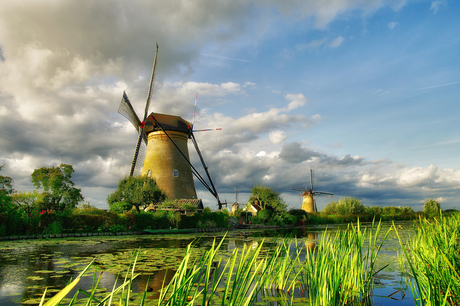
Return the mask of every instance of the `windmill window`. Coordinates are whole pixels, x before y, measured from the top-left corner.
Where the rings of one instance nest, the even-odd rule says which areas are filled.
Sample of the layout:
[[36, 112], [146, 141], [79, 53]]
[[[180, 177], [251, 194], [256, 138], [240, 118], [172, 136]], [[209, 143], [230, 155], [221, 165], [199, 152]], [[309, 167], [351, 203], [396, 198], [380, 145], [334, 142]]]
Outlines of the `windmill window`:
[[149, 169], [147, 173], [147, 177], [151, 177], [151, 172], [153, 172]]

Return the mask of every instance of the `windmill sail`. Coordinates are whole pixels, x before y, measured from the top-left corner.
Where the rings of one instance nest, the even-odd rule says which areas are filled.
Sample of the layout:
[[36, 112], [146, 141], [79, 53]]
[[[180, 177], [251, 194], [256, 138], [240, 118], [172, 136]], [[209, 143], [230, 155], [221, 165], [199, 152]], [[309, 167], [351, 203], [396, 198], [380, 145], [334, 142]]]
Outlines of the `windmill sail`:
[[120, 114], [130, 121], [138, 132], [139, 132], [139, 128], [141, 123], [130, 102], [125, 92], [123, 92], [123, 96], [119, 106], [118, 113]]
[[[131, 167], [130, 176], [133, 176], [136, 168], [140, 168], [142, 170], [143, 159], [139, 159], [139, 153], [141, 149], [142, 145], [142, 140], [145, 140], [144, 133], [144, 124], [146, 120], [148, 115], [148, 111], [151, 99], [153, 89], [156, 70], [157, 57], [158, 51], [158, 45], [157, 43], [151, 78], [150, 83], [149, 91], [146, 103], [144, 115], [143, 120], [139, 127], [140, 127], [140, 131]], [[145, 153], [145, 148], [144, 151]]]
[[147, 145], [146, 144], [145, 138], [144, 136], [144, 141], [141, 142], [140, 145], [138, 152], [136, 163], [135, 163], [133, 172], [133, 176], [140, 176], [142, 172], [144, 160], [146, 152]]

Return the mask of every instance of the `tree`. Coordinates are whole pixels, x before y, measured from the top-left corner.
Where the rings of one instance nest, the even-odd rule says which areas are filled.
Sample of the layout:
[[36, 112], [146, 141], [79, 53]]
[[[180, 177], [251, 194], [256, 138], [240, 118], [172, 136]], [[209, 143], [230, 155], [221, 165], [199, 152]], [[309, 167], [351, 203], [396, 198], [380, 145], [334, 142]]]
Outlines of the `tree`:
[[262, 209], [262, 210], [258, 212], [257, 217], [261, 223], [267, 223], [270, 219], [272, 217], [273, 213], [271, 210], [266, 209]]
[[352, 197], [345, 197], [337, 201], [333, 201], [327, 204], [324, 210], [326, 214], [349, 215], [349, 214], [358, 215], [364, 213], [366, 209], [359, 199]]
[[[3, 236], [17, 234], [22, 234], [21, 232], [23, 229], [23, 220], [20, 212], [14, 204], [12, 197], [14, 190], [12, 186], [13, 180], [11, 177], [0, 175], [0, 236]], [[0, 166], [0, 170], [2, 170], [3, 166]]]
[[15, 204], [19, 207], [29, 216], [36, 207], [38, 205], [36, 205], [40, 196], [36, 191], [25, 193], [27, 192], [18, 192], [12, 195], [13, 203]]
[[121, 207], [125, 210], [130, 210], [134, 205], [139, 213], [141, 205], [145, 209], [149, 204], [164, 200], [166, 197], [164, 193], [158, 187], [154, 179], [146, 176], [127, 176], [120, 181], [116, 190], [108, 196], [107, 200], [112, 211], [112, 206], [116, 207], [119, 211]]
[[75, 185], [71, 179], [72, 174], [74, 171], [72, 165], [61, 164], [57, 167], [43, 167], [39, 169], [35, 169], [31, 176], [33, 185], [38, 189], [43, 188], [43, 192], [40, 197], [39, 203], [43, 209], [49, 208], [63, 211], [66, 209], [73, 209], [84, 199], [81, 193], [81, 189], [75, 188]]
[[249, 199], [249, 203], [254, 203], [255, 200], [258, 200], [260, 204], [262, 202], [264, 207], [261, 208], [266, 209], [272, 210], [278, 213], [281, 212], [285, 212], [287, 206], [284, 201], [281, 197], [280, 193], [272, 189], [273, 188], [257, 185], [252, 188], [252, 194]]
[[[14, 191], [13, 187], [12, 186], [13, 180], [11, 177], [0, 175], [0, 213], [4, 211], [6, 211], [11, 208], [12, 200], [12, 195]], [[0, 171], [2, 170], [4, 166], [2, 166], [4, 165], [0, 166]]]
[[441, 204], [433, 199], [430, 199], [426, 201], [424, 205], [423, 212], [428, 215], [432, 215], [439, 214], [440, 210], [441, 210], [440, 205]]

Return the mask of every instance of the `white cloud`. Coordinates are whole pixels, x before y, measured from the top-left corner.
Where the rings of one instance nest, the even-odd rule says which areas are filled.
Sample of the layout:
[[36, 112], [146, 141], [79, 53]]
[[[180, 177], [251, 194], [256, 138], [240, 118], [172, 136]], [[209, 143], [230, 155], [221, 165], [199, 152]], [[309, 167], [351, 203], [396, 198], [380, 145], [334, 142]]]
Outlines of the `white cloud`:
[[335, 48], [339, 47], [342, 43], [343, 43], [344, 39], [343, 37], [337, 37], [337, 38], [333, 40], [330, 44], [330, 47]]
[[305, 95], [298, 93], [300, 94], [287, 94], [285, 97], [286, 99], [291, 101], [288, 105], [288, 111], [295, 109], [302, 106], [306, 105], [307, 101], [307, 99], [303, 96]]
[[274, 131], [269, 133], [269, 138], [271, 142], [271, 143], [275, 144], [279, 144], [287, 139], [287, 136], [285, 132], [283, 131]]
[[277, 5], [282, 14], [289, 16], [293, 20], [300, 20], [305, 18], [314, 17], [316, 27], [323, 28], [325, 27], [339, 15], [351, 11], [360, 11], [364, 15], [368, 15], [385, 6], [388, 6], [396, 10], [402, 9], [407, 0], [370, 0], [366, 1], [346, 0], [318, 1], [292, 1], [270, 0], [262, 2], [266, 5]]
[[309, 43], [304, 44], [300, 44], [296, 45], [296, 50], [298, 51], [302, 51], [308, 48], [315, 48], [319, 47], [324, 44], [327, 39], [325, 38], [321, 39], [314, 40]]
[[430, 10], [432, 10], [435, 15], [441, 7], [447, 6], [447, 2], [444, 0], [435, 0], [437, 1], [432, 1], [431, 5]]
[[6, 106], [1, 105], [0, 108], [0, 116], [6, 116], [10, 114], [8, 113], [10, 113], [6, 107]]
[[388, 25], [388, 27], [392, 30], [393, 29], [398, 25], [400, 24], [397, 22], [390, 22]]
[[398, 184], [404, 187], [416, 187], [414, 186], [422, 187], [427, 186], [433, 183], [437, 178], [437, 170], [438, 172], [437, 166], [431, 165], [427, 168], [417, 167], [405, 169], [400, 173], [398, 180]]

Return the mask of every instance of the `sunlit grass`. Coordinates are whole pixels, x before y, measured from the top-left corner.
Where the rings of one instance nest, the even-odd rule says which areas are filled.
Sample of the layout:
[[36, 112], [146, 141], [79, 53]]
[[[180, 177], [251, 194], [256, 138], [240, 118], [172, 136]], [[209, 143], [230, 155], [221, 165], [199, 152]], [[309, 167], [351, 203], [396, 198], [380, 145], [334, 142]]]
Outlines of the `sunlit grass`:
[[401, 238], [395, 226], [395, 232], [398, 236], [402, 251], [400, 258], [401, 265], [406, 267], [409, 275], [406, 281], [410, 287], [414, 297], [414, 301], [416, 305], [460, 305], [460, 212], [447, 218], [441, 215], [438, 219], [430, 220], [420, 219], [417, 227], [415, 227], [415, 234], [412, 238], [405, 240]]

